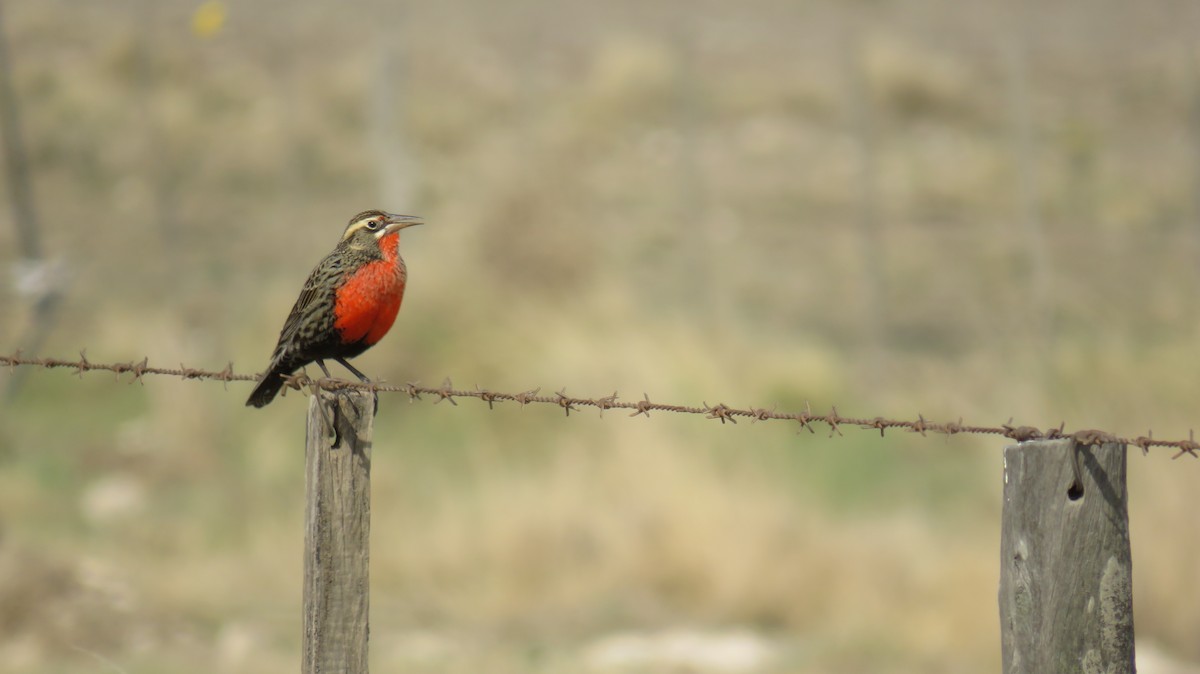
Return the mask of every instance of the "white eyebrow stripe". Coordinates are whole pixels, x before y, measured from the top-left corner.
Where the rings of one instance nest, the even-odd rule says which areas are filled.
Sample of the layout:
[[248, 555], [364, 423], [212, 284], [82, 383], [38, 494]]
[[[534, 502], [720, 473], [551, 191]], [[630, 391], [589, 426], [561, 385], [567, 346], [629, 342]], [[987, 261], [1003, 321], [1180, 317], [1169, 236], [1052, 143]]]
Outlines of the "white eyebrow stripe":
[[357, 221], [348, 227], [347, 228], [343, 236], [343, 240], [348, 238], [364, 227], [370, 222], [378, 218], [378, 216], [371, 216]]

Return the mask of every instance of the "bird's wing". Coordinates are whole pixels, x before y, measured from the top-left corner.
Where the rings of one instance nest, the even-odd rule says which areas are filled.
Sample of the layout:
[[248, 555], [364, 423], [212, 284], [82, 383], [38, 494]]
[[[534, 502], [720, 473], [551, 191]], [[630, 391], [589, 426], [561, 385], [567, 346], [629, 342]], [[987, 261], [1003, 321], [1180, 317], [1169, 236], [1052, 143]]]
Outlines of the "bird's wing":
[[332, 320], [333, 298], [337, 286], [336, 279], [344, 273], [344, 266], [341, 261], [331, 256], [326, 258], [314, 268], [307, 279], [297, 300], [283, 325], [273, 359], [278, 361], [285, 357], [288, 351], [304, 348], [312, 337], [308, 332], [318, 333], [324, 326], [318, 325], [324, 320]]

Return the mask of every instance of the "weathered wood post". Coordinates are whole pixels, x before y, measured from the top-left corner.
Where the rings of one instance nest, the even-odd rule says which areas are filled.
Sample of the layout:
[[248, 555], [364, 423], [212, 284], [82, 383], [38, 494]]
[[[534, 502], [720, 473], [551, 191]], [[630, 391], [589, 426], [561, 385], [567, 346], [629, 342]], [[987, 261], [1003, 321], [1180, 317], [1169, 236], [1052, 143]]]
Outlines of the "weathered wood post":
[[1126, 448], [1123, 444], [1083, 445], [1068, 439], [1025, 443], [1005, 448], [1001, 550], [1000, 606], [1003, 673], [1134, 673], [1134, 637], [1126, 481]]
[[307, 674], [366, 674], [368, 646], [370, 497], [370, 472], [374, 398], [369, 391], [347, 390], [336, 393], [322, 390], [311, 398], [308, 412], [306, 454], [306, 487], [302, 673]]

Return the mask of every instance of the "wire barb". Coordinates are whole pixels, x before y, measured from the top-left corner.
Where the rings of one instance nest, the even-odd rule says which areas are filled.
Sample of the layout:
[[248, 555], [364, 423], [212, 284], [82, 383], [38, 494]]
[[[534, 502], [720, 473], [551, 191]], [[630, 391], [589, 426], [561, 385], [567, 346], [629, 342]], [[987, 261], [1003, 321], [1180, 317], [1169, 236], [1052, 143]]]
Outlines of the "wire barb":
[[537, 395], [540, 391], [540, 386], [511, 396], [512, 399], [521, 405], [522, 409], [531, 402], [537, 402]]
[[476, 383], [476, 391], [479, 398], [484, 401], [487, 402], [489, 409], [494, 409], [494, 403], [496, 399], [496, 394], [482, 388]]
[[457, 407], [457, 403], [454, 399], [456, 393], [453, 389], [451, 379], [446, 377], [441, 388], [430, 392], [440, 395], [439, 400], [435, 401], [435, 405], [445, 400], [449, 402], [453, 406]]
[[1194, 439], [1194, 431], [1189, 429], [1189, 438], [1185, 441], [1179, 441], [1176, 446], [1180, 449], [1176, 454], [1172, 456], [1172, 460], [1176, 459], [1185, 454], [1192, 456], [1194, 458], [1198, 458], [1196, 451], [1200, 449], [1200, 444], [1197, 444]]
[[748, 409], [752, 417], [752, 424], [762, 421], [771, 419], [777, 408], [777, 405], [770, 410], [766, 410], [765, 408], [756, 408], [752, 407]]
[[565, 416], [569, 417], [571, 411], [576, 409], [574, 406], [577, 401], [565, 395], [565, 386], [561, 390], [555, 393], [556, 403], [565, 411]]
[[910, 432], [918, 433], [923, 437], [927, 437], [926, 432], [928, 426], [922, 414], [918, 414], [918, 420], [909, 427]]
[[644, 415], [649, 418], [649, 412], [653, 405], [649, 399], [647, 393], [644, 393], [644, 399], [635, 403], [634, 406], [635, 411], [628, 416], [632, 417], [640, 415]]
[[719, 419], [723, 425], [727, 421], [736, 425], [737, 421], [733, 414], [739, 410], [733, 410], [722, 403], [709, 407], [706, 401], [703, 405], [707, 408], [706, 413], [706, 418], [713, 419]]
[[833, 438], [835, 434], [840, 437], [843, 436], [839, 427], [843, 420], [838, 413], [836, 407], [831, 407], [831, 412], [820, 420], [824, 421], [829, 426], [830, 430], [829, 438]]
[[611, 395], [599, 398], [592, 401], [599, 410], [600, 417], [603, 418], [605, 410], [616, 405], [618, 397], [617, 391], [614, 391]]

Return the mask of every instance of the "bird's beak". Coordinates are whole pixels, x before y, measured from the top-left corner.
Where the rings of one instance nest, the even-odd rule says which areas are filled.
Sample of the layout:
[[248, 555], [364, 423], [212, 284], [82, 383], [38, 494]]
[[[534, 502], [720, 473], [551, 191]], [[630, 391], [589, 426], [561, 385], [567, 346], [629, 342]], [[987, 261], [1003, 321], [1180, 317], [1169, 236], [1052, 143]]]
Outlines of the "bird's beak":
[[391, 233], [410, 226], [424, 224], [424, 220], [418, 216], [395, 214], [389, 213], [385, 228], [380, 232], [379, 237]]

